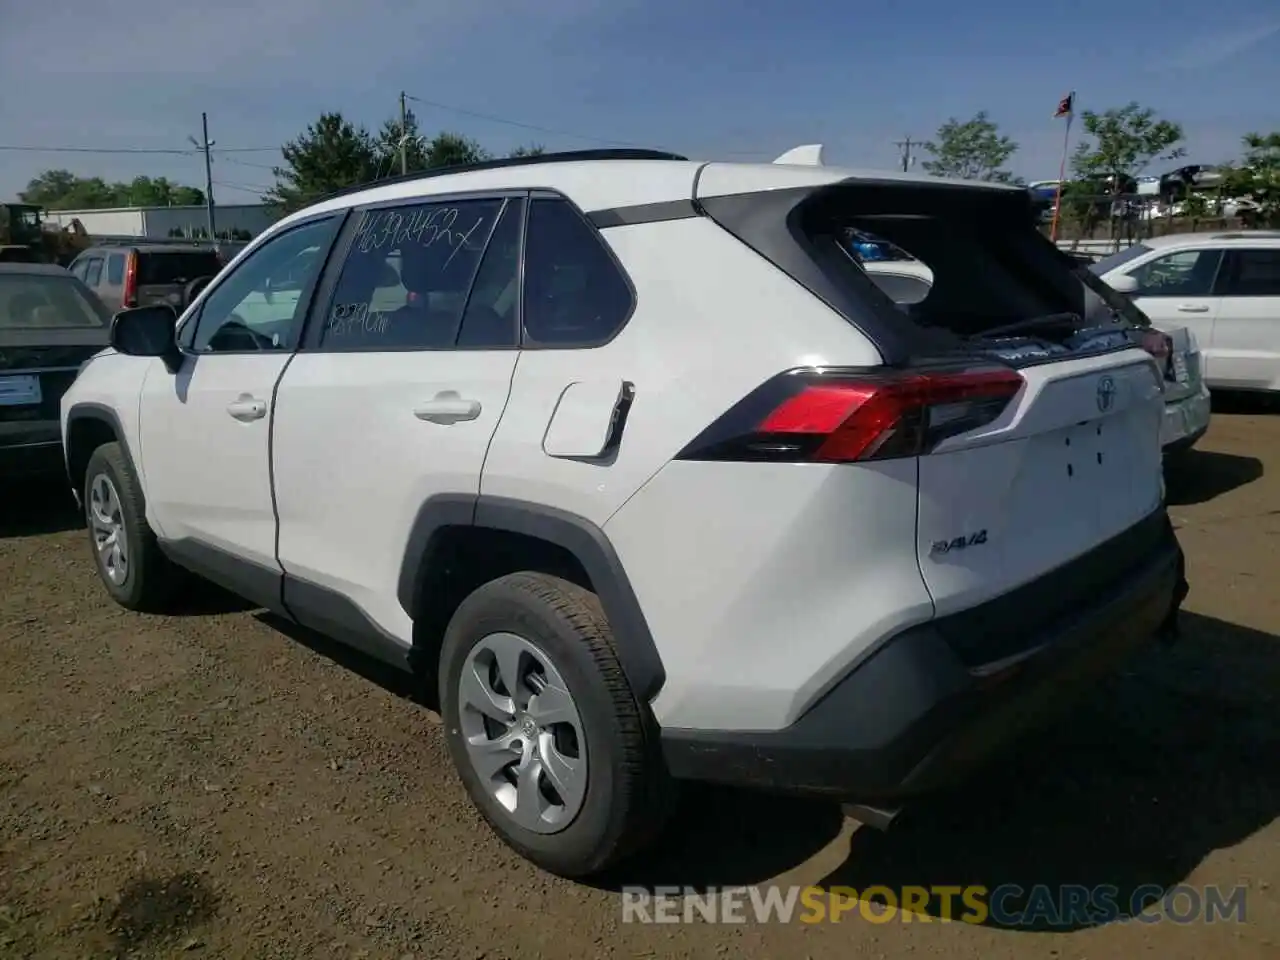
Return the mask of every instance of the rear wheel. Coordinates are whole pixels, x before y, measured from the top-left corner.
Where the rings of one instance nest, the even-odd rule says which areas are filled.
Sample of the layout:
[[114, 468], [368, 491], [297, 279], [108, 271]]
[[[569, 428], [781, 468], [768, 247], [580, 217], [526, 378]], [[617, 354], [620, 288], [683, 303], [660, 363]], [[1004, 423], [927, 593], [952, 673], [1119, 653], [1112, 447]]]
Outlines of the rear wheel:
[[115, 601], [129, 610], [152, 611], [162, 609], [170, 598], [175, 575], [174, 568], [160, 550], [155, 537], [146, 522], [141, 487], [119, 443], [113, 442], [98, 447], [90, 457], [86, 470], [83, 501], [95, 564], [102, 582]]
[[664, 824], [669, 805], [669, 785], [658, 750], [653, 721], [634, 698], [614, 652], [612, 634], [595, 595], [569, 582], [539, 573], [516, 573], [485, 584], [463, 601], [448, 626], [441, 655], [440, 700], [450, 752], [469, 795], [491, 826], [509, 846], [543, 868], [568, 878], [600, 873], [644, 846]]

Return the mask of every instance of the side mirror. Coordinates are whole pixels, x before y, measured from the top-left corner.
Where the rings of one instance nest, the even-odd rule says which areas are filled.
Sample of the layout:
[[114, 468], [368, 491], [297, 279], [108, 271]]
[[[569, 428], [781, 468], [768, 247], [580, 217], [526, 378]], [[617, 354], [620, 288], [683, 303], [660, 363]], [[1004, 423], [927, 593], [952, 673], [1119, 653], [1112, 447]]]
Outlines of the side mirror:
[[113, 318], [110, 333], [110, 346], [119, 353], [132, 356], [158, 357], [164, 360], [167, 369], [172, 373], [176, 373], [181, 364], [182, 356], [176, 341], [176, 325], [178, 317], [172, 307], [166, 304], [160, 304], [119, 311]]
[[1139, 283], [1132, 275], [1120, 274], [1111, 278], [1106, 281], [1111, 288], [1117, 292], [1128, 295], [1133, 295], [1137, 293], [1139, 289]]

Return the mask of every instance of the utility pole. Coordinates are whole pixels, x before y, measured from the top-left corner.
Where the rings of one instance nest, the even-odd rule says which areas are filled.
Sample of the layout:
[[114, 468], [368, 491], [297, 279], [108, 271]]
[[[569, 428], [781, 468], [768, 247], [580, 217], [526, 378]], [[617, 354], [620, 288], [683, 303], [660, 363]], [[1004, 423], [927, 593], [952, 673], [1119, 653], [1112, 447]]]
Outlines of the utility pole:
[[192, 137], [188, 138], [204, 155], [206, 182], [206, 200], [207, 228], [210, 241], [216, 240], [215, 225], [215, 206], [213, 192], [211, 157], [211, 148], [216, 142], [209, 139], [207, 113], [202, 113], [202, 141], [197, 141]]
[[401, 91], [399, 97], [400, 121], [400, 142], [399, 146], [401, 174], [406, 176], [408, 172], [407, 165], [407, 97], [405, 92]]
[[915, 158], [912, 153], [912, 146], [917, 147], [921, 145], [919, 141], [912, 141], [910, 135], [906, 135], [903, 141], [895, 141], [895, 145], [899, 147], [901, 151], [901, 167], [904, 172], [908, 172], [910, 168], [915, 162]]

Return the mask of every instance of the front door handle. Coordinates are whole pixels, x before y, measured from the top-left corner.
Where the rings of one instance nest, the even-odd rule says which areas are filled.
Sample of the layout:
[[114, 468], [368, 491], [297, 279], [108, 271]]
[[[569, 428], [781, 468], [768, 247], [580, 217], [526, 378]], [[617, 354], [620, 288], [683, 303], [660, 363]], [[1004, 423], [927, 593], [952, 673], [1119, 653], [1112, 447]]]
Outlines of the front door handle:
[[1209, 307], [1205, 305], [1187, 304], [1179, 304], [1176, 308], [1179, 312], [1190, 313], [1205, 313], [1209, 312]]
[[481, 409], [480, 401], [462, 398], [456, 391], [443, 391], [430, 400], [419, 404], [413, 411], [417, 419], [446, 425], [464, 421], [473, 420], [479, 416]]
[[247, 394], [242, 394], [238, 399], [227, 405], [227, 412], [234, 418], [243, 422], [249, 422], [261, 419], [266, 415], [267, 405], [265, 401], [256, 399]]

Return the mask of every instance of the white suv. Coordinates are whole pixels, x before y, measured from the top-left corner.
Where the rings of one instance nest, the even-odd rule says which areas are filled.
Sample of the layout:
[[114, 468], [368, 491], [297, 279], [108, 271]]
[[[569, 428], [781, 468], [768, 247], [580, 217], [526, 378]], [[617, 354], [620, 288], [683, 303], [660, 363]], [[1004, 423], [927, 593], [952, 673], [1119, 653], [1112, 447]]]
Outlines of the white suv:
[[1176, 234], [1145, 240], [1098, 262], [1092, 269], [1112, 287], [1130, 296], [1156, 326], [1183, 325], [1191, 331], [1203, 349], [1203, 376], [1210, 389], [1280, 392], [1280, 231], [1255, 230], [1226, 233]]
[[[1173, 624], [1186, 589], [1181, 554], [1162, 502], [1159, 374], [1119, 296], [1081, 282], [1032, 226], [1026, 190], [800, 164], [704, 163], [642, 150], [505, 160], [353, 190], [285, 218], [247, 247], [175, 321], [162, 306], [121, 312], [112, 326], [113, 348], [87, 363], [61, 405], [66, 459], [106, 590], [128, 609], [161, 609], [187, 570], [434, 682], [452, 758], [473, 801], [506, 842], [543, 867], [570, 877], [595, 873], [642, 847], [662, 825], [674, 780], [699, 779], [810, 793], [860, 803], [863, 818], [889, 817], [910, 797], [953, 781], [1025, 727], [1057, 694]], [[840, 237], [857, 225], [929, 257], [936, 273], [931, 312], [901, 312], [849, 257]], [[315, 246], [314, 268], [285, 296], [274, 282]]]

